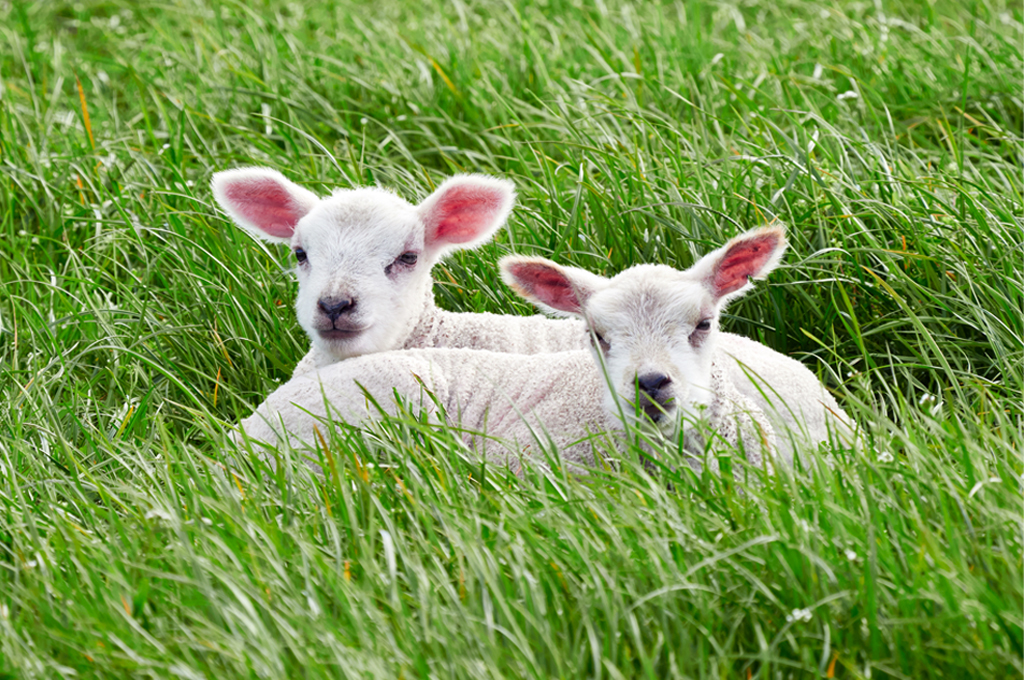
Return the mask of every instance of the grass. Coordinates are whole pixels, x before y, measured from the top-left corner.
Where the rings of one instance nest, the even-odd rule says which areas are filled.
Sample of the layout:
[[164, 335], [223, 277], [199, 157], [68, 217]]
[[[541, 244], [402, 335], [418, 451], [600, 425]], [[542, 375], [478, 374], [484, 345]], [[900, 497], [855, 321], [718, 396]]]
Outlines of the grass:
[[[382, 677], [1000, 678], [1021, 675], [1024, 334], [1022, 327], [1022, 9], [1016, 3], [805, 0], [671, 3], [541, 0], [426, 2], [28, 2], [0, 4], [0, 677]], [[524, 481], [481, 466], [449, 430], [431, 431], [410, 415], [361, 432], [334, 432], [332, 472], [320, 478], [292, 458], [277, 471], [237, 458], [221, 434], [288, 376], [308, 344], [294, 320], [287, 253], [251, 242], [212, 207], [207, 184], [212, 171], [243, 164], [269, 165], [317, 191], [378, 181], [416, 200], [450, 172], [481, 171], [514, 179], [521, 199], [506, 233], [478, 252], [457, 255], [437, 270], [436, 297], [449, 309], [527, 313], [495, 276], [496, 257], [514, 248], [609, 274], [642, 261], [682, 266], [739, 231], [777, 218], [788, 224], [793, 245], [782, 270], [729, 310], [728, 327], [800, 359], [818, 373], [865, 430], [870, 446], [825, 463], [810, 451], [794, 469], [745, 485], [727, 476], [645, 471], [632, 451], [618, 469], [579, 479], [535, 471]]]

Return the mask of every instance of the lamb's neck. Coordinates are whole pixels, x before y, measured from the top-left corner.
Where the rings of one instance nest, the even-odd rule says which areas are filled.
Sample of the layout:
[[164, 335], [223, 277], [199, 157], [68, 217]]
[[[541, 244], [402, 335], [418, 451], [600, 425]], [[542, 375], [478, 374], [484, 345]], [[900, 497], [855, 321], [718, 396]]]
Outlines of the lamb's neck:
[[446, 312], [436, 306], [433, 294], [432, 287], [428, 286], [424, 292], [423, 310], [419, 317], [409, 323], [408, 330], [401, 345], [401, 349], [409, 349], [435, 346], [435, 340], [442, 317]]

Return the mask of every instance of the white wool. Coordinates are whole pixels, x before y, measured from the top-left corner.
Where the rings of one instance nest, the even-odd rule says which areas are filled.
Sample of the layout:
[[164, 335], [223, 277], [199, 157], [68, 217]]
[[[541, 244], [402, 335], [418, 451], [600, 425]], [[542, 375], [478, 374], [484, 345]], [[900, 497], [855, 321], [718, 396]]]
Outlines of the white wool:
[[[794, 451], [802, 445], [826, 442], [836, 438], [847, 442], [851, 441], [853, 422], [810, 369], [801, 363], [758, 342], [735, 334], [719, 332], [713, 359], [722, 367], [735, 389], [757, 409], [767, 414], [778, 436], [778, 449], [784, 458], [791, 459]], [[434, 308], [403, 348], [461, 348], [484, 349], [505, 353], [535, 354], [586, 349], [590, 347], [589, 334], [583, 321], [575, 319], [552, 319], [538, 316], [520, 317], [489, 314], [455, 313]], [[314, 348], [295, 369], [293, 377], [337, 362], [332, 358], [323, 356]]]
[[[594, 465], [592, 435], [622, 429], [621, 420], [602, 406], [606, 382], [589, 351], [562, 352], [544, 355], [521, 355], [462, 349], [424, 349], [373, 354], [340, 362], [294, 378], [270, 395], [240, 426], [248, 438], [275, 447], [287, 438], [293, 446], [315, 447], [318, 441], [314, 428], [322, 430], [330, 408], [330, 417], [354, 424], [382, 417], [367, 395], [389, 415], [397, 411], [396, 395], [438, 420], [437, 404], [443, 408], [451, 424], [463, 429], [465, 444], [485, 454], [491, 464], [506, 465], [519, 475], [522, 461], [550, 441], [571, 470], [578, 471]], [[703, 427], [731, 446], [741, 444], [751, 463], [760, 464], [762, 451], [771, 451], [775, 441], [771, 426], [762, 413], [740, 394], [723, 388], [703, 414]], [[702, 458], [706, 442], [701, 436], [688, 433], [693, 423], [683, 423], [686, 447], [694, 456]], [[716, 380], [725, 383], [724, 375], [716, 370]]]
[[801, 448], [824, 442], [837, 442], [844, 445], [855, 443], [855, 423], [813, 373], [803, 364], [756, 341], [733, 334], [723, 333], [719, 336], [716, 351], [716, 361], [721, 362], [730, 381], [737, 390], [769, 418], [775, 428], [780, 456], [788, 460]]

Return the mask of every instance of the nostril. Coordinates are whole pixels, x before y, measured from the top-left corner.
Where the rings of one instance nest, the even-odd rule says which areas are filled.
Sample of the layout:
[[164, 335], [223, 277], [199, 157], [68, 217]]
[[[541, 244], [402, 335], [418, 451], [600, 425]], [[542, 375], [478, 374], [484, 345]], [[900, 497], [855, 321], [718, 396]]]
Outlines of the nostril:
[[642, 391], [652, 396], [657, 392], [672, 383], [671, 379], [666, 375], [658, 373], [649, 373], [637, 377], [637, 384]]
[[333, 320], [345, 313], [351, 312], [356, 304], [355, 299], [345, 298], [323, 298], [318, 301], [318, 306], [323, 313]]

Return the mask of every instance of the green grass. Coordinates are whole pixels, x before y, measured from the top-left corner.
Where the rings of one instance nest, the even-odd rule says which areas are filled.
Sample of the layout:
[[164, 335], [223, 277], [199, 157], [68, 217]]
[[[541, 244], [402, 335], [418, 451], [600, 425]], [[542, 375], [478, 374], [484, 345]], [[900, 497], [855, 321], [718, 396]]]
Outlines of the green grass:
[[[909, 2], [656, 2], [533, 0], [431, 2], [162, 2], [0, 2], [0, 677], [381, 677], [1001, 678], [1021, 675], [1024, 574], [1021, 537], [1024, 363], [1022, 316], [1022, 8], [1000, 0]], [[826, 464], [811, 452], [793, 469], [746, 485], [726, 477], [645, 471], [633, 450], [618, 469], [579, 479], [534, 471], [525, 481], [482, 466], [451, 434], [399, 418], [364, 433], [335, 432], [332, 474], [320, 478], [292, 459], [277, 471], [238, 461], [221, 434], [288, 376], [308, 344], [294, 319], [287, 253], [252, 242], [213, 209], [207, 185], [212, 172], [243, 164], [269, 165], [315, 190], [379, 182], [417, 200], [450, 172], [481, 171], [512, 178], [521, 196], [507, 232], [479, 252], [459, 254], [437, 270], [437, 298], [448, 309], [528, 313], [498, 280], [493, 262], [512, 248], [610, 274], [641, 261], [683, 266], [737, 232], [777, 218], [789, 226], [792, 248], [782, 269], [729, 311], [726, 324], [812, 366], [864, 428], [869, 445]]]

